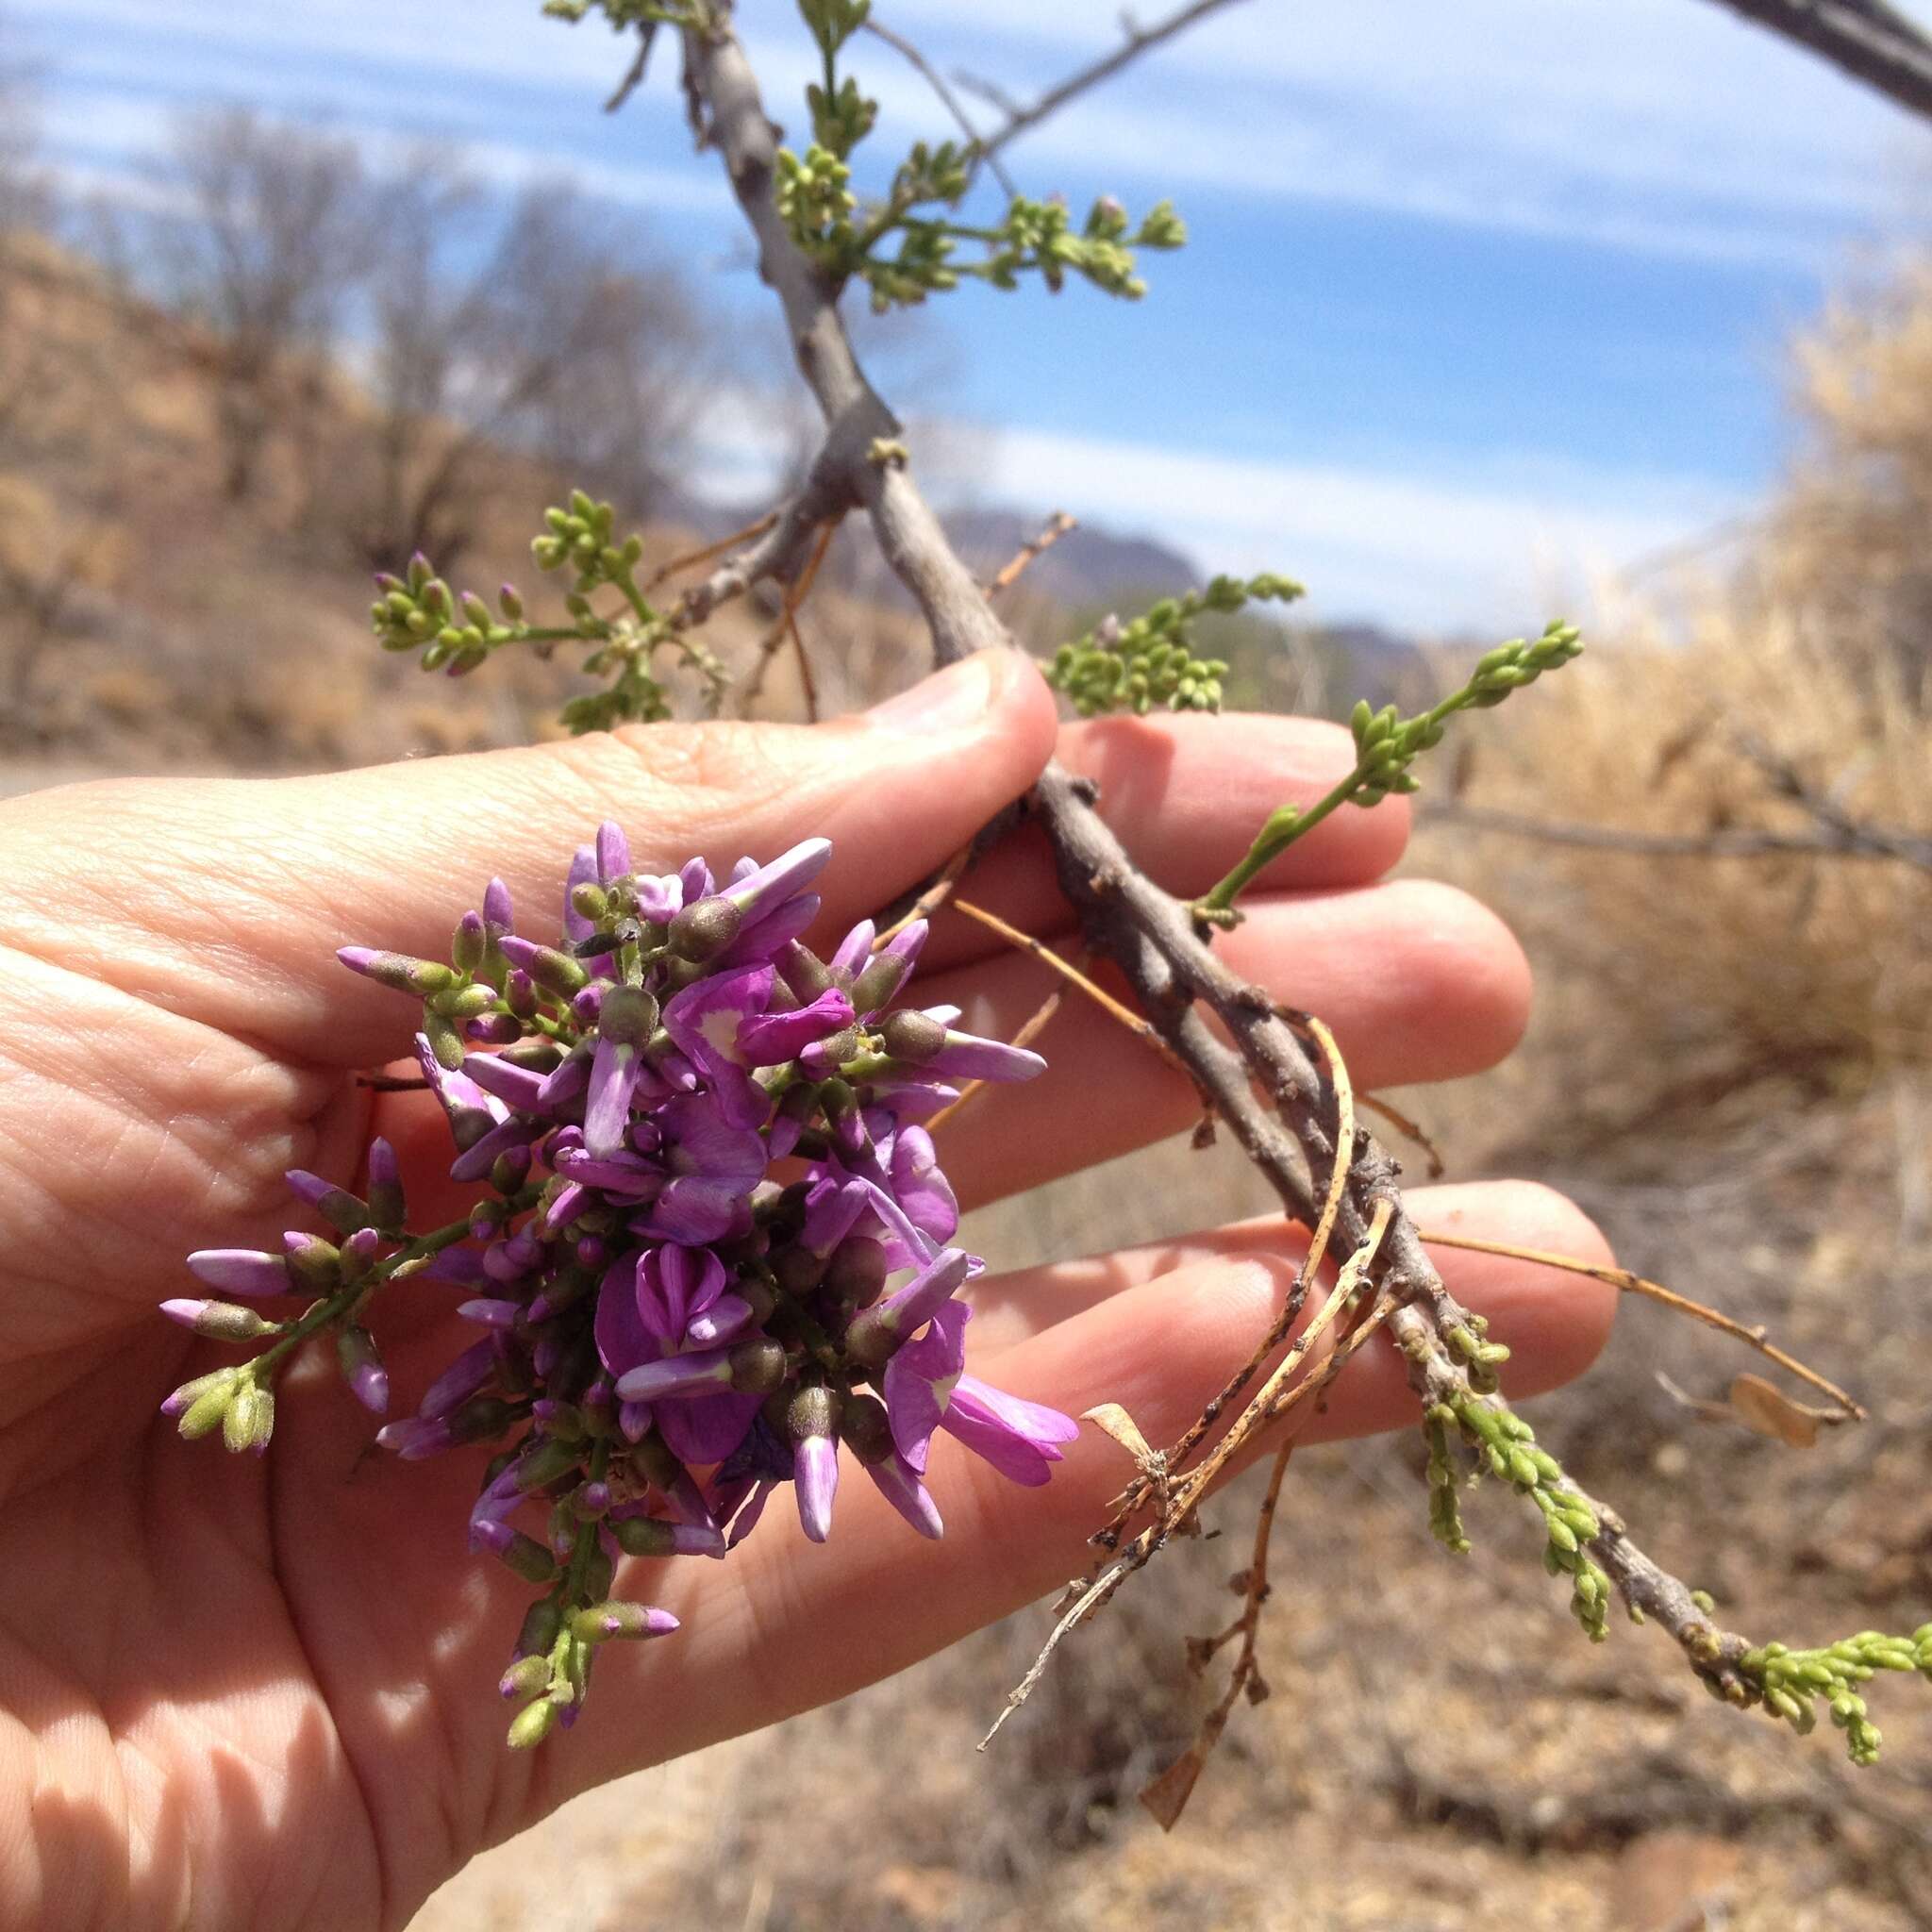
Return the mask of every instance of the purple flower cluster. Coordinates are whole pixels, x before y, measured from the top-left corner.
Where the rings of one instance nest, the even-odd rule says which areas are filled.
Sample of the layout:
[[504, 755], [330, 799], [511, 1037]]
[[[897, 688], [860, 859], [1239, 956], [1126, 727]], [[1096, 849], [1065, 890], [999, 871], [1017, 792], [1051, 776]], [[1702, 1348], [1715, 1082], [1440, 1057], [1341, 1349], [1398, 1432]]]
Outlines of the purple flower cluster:
[[227, 1296], [308, 1295], [306, 1313], [279, 1324], [235, 1302], [175, 1301], [164, 1310], [203, 1335], [273, 1342], [256, 1360], [185, 1384], [165, 1405], [190, 1437], [221, 1428], [230, 1448], [261, 1450], [274, 1425], [273, 1379], [287, 1353], [309, 1335], [331, 1330], [349, 1387], [373, 1410], [387, 1408], [387, 1379], [361, 1314], [377, 1287], [405, 1278], [458, 1284], [477, 1336], [377, 1440], [408, 1460], [500, 1440], [469, 1518], [469, 1541], [541, 1587], [501, 1690], [520, 1705], [509, 1740], [531, 1745], [579, 1710], [597, 1644], [676, 1628], [668, 1612], [609, 1596], [621, 1556], [726, 1555], [789, 1483], [806, 1536], [823, 1542], [832, 1524], [843, 1449], [916, 1531], [937, 1538], [941, 1520], [924, 1481], [933, 1435], [942, 1428], [1019, 1483], [1043, 1484], [1075, 1424], [964, 1374], [965, 1285], [982, 1264], [954, 1244], [958, 1210], [924, 1123], [957, 1095], [954, 1079], [1028, 1079], [1044, 1066], [1031, 1052], [958, 1031], [958, 1009], [894, 1006], [927, 934], [917, 921], [880, 940], [863, 922], [824, 960], [803, 943], [830, 844], [808, 840], [763, 867], [743, 859], [722, 883], [698, 859], [663, 875], [635, 870], [620, 828], [607, 823], [571, 866], [558, 944], [520, 934], [501, 882], [457, 925], [450, 965], [351, 946], [345, 965], [424, 1001], [418, 1056], [458, 1149], [451, 1177], [485, 1189], [466, 1221], [409, 1235], [393, 1153], [375, 1141], [363, 1197], [298, 1171], [289, 1183], [341, 1236], [288, 1235], [282, 1256], [220, 1249], [189, 1257], [195, 1274]]

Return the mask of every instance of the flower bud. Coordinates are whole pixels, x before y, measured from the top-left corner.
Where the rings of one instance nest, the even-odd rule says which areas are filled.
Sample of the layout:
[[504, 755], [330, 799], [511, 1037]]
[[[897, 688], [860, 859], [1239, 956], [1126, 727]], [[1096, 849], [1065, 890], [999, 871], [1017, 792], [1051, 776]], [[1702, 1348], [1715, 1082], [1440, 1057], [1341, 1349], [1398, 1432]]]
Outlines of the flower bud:
[[337, 1335], [338, 1362], [343, 1376], [356, 1399], [374, 1414], [385, 1413], [388, 1401], [388, 1379], [374, 1340], [366, 1328], [352, 1324], [341, 1328]]
[[230, 1342], [248, 1341], [276, 1331], [277, 1325], [264, 1320], [251, 1307], [211, 1300], [174, 1299], [160, 1303], [160, 1312], [198, 1335]]
[[640, 988], [620, 985], [609, 988], [605, 994], [597, 1017], [597, 1029], [601, 1037], [617, 1045], [640, 1046], [648, 1041], [658, 1025], [658, 1003], [653, 995]]
[[539, 1696], [547, 1690], [551, 1677], [551, 1666], [546, 1655], [532, 1655], [520, 1657], [499, 1679], [499, 1694], [506, 1699], [521, 1701]]
[[787, 1370], [784, 1346], [770, 1337], [761, 1337], [740, 1342], [729, 1350], [731, 1387], [743, 1392], [767, 1393], [780, 1387]]
[[508, 1742], [511, 1749], [531, 1749], [543, 1741], [557, 1722], [558, 1707], [549, 1698], [540, 1696], [524, 1707], [508, 1726]]
[[347, 946], [338, 950], [338, 958], [348, 968], [387, 987], [425, 997], [457, 985], [458, 974], [449, 966], [395, 953], [358, 946]]
[[942, 1024], [917, 1010], [904, 1009], [888, 1014], [880, 1028], [883, 1049], [894, 1058], [913, 1064], [920, 1064], [937, 1056], [946, 1043], [947, 1030]]
[[743, 915], [737, 905], [721, 895], [711, 895], [698, 900], [681, 909], [669, 924], [666, 944], [676, 957], [697, 964], [711, 958], [732, 942], [742, 924]]
[[611, 1639], [645, 1639], [672, 1634], [679, 1627], [677, 1619], [667, 1611], [632, 1602], [608, 1601], [581, 1608], [572, 1619], [572, 1633], [581, 1641], [593, 1644]]

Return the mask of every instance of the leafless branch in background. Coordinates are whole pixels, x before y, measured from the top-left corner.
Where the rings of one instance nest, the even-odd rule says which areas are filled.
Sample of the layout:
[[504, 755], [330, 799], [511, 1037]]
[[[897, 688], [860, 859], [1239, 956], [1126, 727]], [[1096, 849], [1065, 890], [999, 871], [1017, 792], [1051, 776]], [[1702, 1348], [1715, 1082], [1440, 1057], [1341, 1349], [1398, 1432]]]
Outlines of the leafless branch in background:
[[1004, 192], [1010, 197], [1019, 194], [1016, 184], [1002, 163], [991, 153], [976, 127], [943, 77], [913, 42], [869, 17], [864, 24], [865, 29], [899, 53], [926, 81], [972, 148], [985, 155], [987, 164]]
[[1021, 104], [993, 83], [968, 74], [955, 73], [958, 84], [993, 104], [1008, 117], [980, 145], [979, 154], [989, 166], [1003, 148], [1045, 120], [1078, 95], [1111, 78], [1141, 55], [1186, 31], [1201, 20], [1241, 0], [1192, 0], [1191, 4], [1144, 28], [1123, 14], [1124, 40], [1107, 55], [1065, 78], [1027, 104]]
[[364, 174], [353, 142], [264, 120], [250, 110], [235, 109], [190, 117], [177, 129], [172, 157], [175, 177], [192, 210], [189, 219], [159, 218], [153, 226], [153, 253], [175, 303], [206, 328], [214, 363], [226, 496], [240, 500], [255, 490], [265, 445], [277, 420], [285, 415], [297, 358], [325, 351], [337, 331], [345, 297], [366, 258], [367, 240], [358, 218]]
[[1770, 31], [1803, 45], [1846, 74], [1878, 91], [1912, 113], [1932, 118], [1932, 40], [1907, 15], [1882, 0], [1716, 0], [1720, 4]]

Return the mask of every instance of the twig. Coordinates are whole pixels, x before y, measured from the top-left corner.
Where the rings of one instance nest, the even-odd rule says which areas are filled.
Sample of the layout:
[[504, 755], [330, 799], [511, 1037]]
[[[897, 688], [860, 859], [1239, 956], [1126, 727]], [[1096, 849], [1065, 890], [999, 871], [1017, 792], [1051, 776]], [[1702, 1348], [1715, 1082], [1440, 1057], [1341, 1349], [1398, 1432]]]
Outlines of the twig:
[[823, 526], [808, 558], [797, 577], [786, 587], [780, 617], [761, 641], [754, 666], [741, 696], [741, 708], [746, 713], [761, 694], [770, 661], [789, 636], [797, 658], [804, 703], [808, 721], [818, 722], [819, 712], [816, 685], [796, 616], [806, 600], [837, 527], [829, 522]]
[[1072, 1605], [1059, 1615], [1041, 1652], [1012, 1693], [976, 1748], [985, 1752], [1008, 1718], [1024, 1703], [1039, 1682], [1060, 1641], [1074, 1628], [1096, 1611], [1137, 1565], [1126, 1552], [1104, 1568], [1091, 1583], [1081, 1587]]
[[1932, 42], [1904, 12], [1881, 0], [1720, 0], [1720, 4], [1775, 34], [1794, 42], [1916, 114], [1932, 118]]
[[[1027, 1047], [1041, 1033], [1057, 1013], [1065, 997], [1066, 986], [1055, 987], [1043, 1002], [1013, 1036], [1009, 1043], [1016, 1047]], [[932, 1115], [925, 1124], [928, 1132], [934, 1132], [957, 1117], [965, 1107], [991, 1083], [983, 1079], [972, 1079], [962, 1088], [957, 1097]], [[1089, 956], [1083, 954], [1080, 964], [1084, 965]]]
[[953, 909], [990, 929], [1012, 946], [1046, 965], [1090, 999], [1137, 1038], [1148, 1044], [1184, 1076], [1191, 1078], [1189, 1068], [1173, 1053], [1151, 1022], [1124, 1005], [1038, 939], [979, 906], [961, 899], [955, 892], [951, 901]]
[[1659, 833], [1548, 820], [1455, 801], [1441, 801], [1421, 814], [1424, 824], [1441, 823], [1582, 848], [1652, 858], [1750, 858], [1796, 855], [1894, 859], [1932, 871], [1932, 839], [1891, 827], [1862, 824], [1819, 800], [1816, 814], [1831, 811], [1835, 822], [1812, 833], [1782, 832], [1767, 828], [1726, 827], [1702, 834]]
[[958, 882], [969, 867], [974, 855], [974, 842], [969, 842], [951, 857], [932, 883], [913, 902], [904, 914], [878, 931], [874, 936], [873, 951], [880, 950], [908, 926], [919, 920], [929, 920], [949, 899]]
[[1445, 1171], [1444, 1159], [1436, 1143], [1420, 1124], [1381, 1096], [1364, 1093], [1357, 1096], [1357, 1104], [1362, 1108], [1375, 1113], [1387, 1121], [1423, 1152], [1425, 1160], [1427, 1177], [1432, 1180], [1440, 1178]]
[[[1304, 1306], [1310, 1286], [1326, 1255], [1346, 1190], [1353, 1149], [1355, 1098], [1351, 1082], [1332, 1034], [1321, 1022], [1307, 1022], [1325, 1056], [1335, 1091], [1337, 1115], [1336, 1154], [1321, 1210], [1314, 1220], [1309, 1245], [1279, 1312], [1248, 1357], [1166, 1454], [1166, 1467], [1179, 1470], [1222, 1414], [1286, 1339]], [[1091, 1540], [1103, 1547], [1113, 1548], [1128, 1519], [1149, 1500], [1144, 1483], [1128, 1490], [1110, 1523]]]
[[781, 511], [772, 510], [742, 528], [698, 550], [671, 559], [656, 569], [641, 588], [647, 592], [673, 577], [766, 534], [779, 522]]
[[985, 594], [990, 598], [1010, 588], [1036, 558], [1077, 527], [1077, 519], [1065, 511], [1056, 511], [1039, 534], [1022, 547], [985, 587]]
[[610, 96], [605, 101], [603, 112], [610, 114], [620, 111], [645, 78], [651, 49], [659, 25], [658, 21], [646, 19], [639, 24], [640, 43], [632, 64]]
[[[932, 65], [914, 42], [880, 24], [875, 18], [868, 17], [864, 23], [865, 29], [899, 53], [924, 77], [974, 150], [984, 150], [980, 134], [940, 73]], [[987, 164], [1009, 200], [1018, 196], [1019, 191], [1011, 175], [996, 158], [988, 153]]]
[[[1011, 108], [1005, 124], [981, 145], [980, 156], [990, 164], [1002, 148], [1041, 123], [1076, 96], [1108, 80], [1140, 56], [1237, 0], [1196, 0], [1151, 26], [1141, 27], [1123, 16], [1124, 40], [1107, 56], [1068, 76], [1027, 106]], [[972, 82], [960, 75], [959, 82], [989, 97], [993, 92], [985, 82]]]
[[1424, 1243], [1503, 1257], [1586, 1276], [1628, 1292], [1651, 1299], [1747, 1344], [1791, 1375], [1831, 1398], [1850, 1420], [1865, 1421], [1868, 1412], [1848, 1392], [1768, 1341], [1763, 1328], [1747, 1326], [1713, 1308], [1620, 1267], [1589, 1263], [1565, 1256], [1433, 1230], [1422, 1230]]

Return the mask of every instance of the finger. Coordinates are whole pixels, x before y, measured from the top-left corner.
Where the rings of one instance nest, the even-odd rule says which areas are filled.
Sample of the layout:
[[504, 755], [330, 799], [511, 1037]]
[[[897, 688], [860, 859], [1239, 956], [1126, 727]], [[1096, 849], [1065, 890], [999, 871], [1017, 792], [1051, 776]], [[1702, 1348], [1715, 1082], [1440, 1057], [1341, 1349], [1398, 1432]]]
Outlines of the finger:
[[[947, 1525], [943, 1541], [923, 1546], [854, 1472], [842, 1483], [832, 1541], [810, 1549], [791, 1522], [769, 1524], [724, 1566], [640, 1571], [638, 1584], [684, 1617], [677, 1657], [652, 1653], [646, 1673], [602, 1677], [565, 1774], [590, 1783], [769, 1723], [890, 1674], [1088, 1571], [1094, 1553], [1088, 1542], [1129, 1473], [1118, 1447], [1085, 1430], [1043, 1491], [1019, 1490], [941, 1434], [935, 1441], [931, 1485]], [[1102, 1298], [973, 1367], [1010, 1392], [1075, 1414], [1104, 1400], [1122, 1403], [1155, 1444], [1174, 1441], [1260, 1338], [1277, 1308], [1287, 1274], [1253, 1264], [1252, 1255], [1208, 1253]], [[1512, 1394], [1528, 1394], [1576, 1374], [1594, 1357], [1607, 1332], [1615, 1292], [1587, 1280], [1452, 1250], [1440, 1257], [1445, 1279], [1517, 1352], [1504, 1373]], [[1416, 1192], [1429, 1216], [1489, 1238], [1607, 1260], [1603, 1239], [1576, 1208], [1544, 1189], [1507, 1184]], [[1305, 1441], [1411, 1424], [1420, 1414], [1392, 1345], [1375, 1336], [1338, 1376]]]
[[[1250, 715], [1177, 714], [1086, 722], [1062, 728], [1057, 754], [1064, 764], [1099, 785], [1098, 808], [1143, 872], [1169, 891], [1190, 899], [1207, 891], [1241, 858], [1268, 815], [1284, 803], [1305, 808], [1323, 796], [1354, 767], [1354, 741], [1344, 727], [1313, 720]], [[1330, 816], [1257, 876], [1257, 891], [1360, 886], [1378, 878], [1398, 861], [1407, 841], [1407, 802], [1393, 796], [1372, 809], [1351, 808]], [[1031, 933], [1071, 931], [1074, 921], [1058, 891], [1044, 834], [1027, 826], [988, 857], [959, 888], [965, 896]], [[940, 921], [927, 958], [946, 963], [982, 956], [998, 946], [984, 929], [956, 919]]]
[[839, 850], [822, 883], [828, 920], [856, 918], [924, 877], [1033, 781], [1051, 751], [1056, 724], [1051, 696], [1019, 654], [991, 650], [939, 674], [870, 713], [811, 727], [732, 723], [651, 725], [534, 747], [283, 781], [113, 781], [25, 796], [0, 808], [0, 841], [10, 880], [0, 937], [209, 1023], [250, 1032], [294, 1055], [339, 1065], [365, 1065], [402, 1051], [412, 1029], [408, 1003], [343, 972], [332, 956], [345, 942], [445, 958], [451, 926], [495, 874], [520, 903], [520, 925], [541, 938], [553, 934], [570, 855], [608, 817], [625, 825], [639, 865], [668, 870], [696, 853], [724, 867], [746, 851], [766, 858], [802, 837], [828, 836]]
[[[1427, 881], [1398, 880], [1358, 891], [1263, 899], [1215, 946], [1232, 968], [1291, 1005], [1320, 1014], [1334, 1031], [1357, 1090], [1457, 1076], [1492, 1065], [1513, 1049], [1526, 1024], [1530, 987], [1528, 964], [1506, 926], [1467, 894]], [[1046, 1074], [1024, 1085], [986, 1090], [939, 1130], [941, 1158], [962, 1201], [984, 1201], [1108, 1158], [1183, 1129], [1201, 1115], [1199, 1099], [1187, 1079], [1083, 994], [1071, 990], [1035, 1045], [1048, 1062]], [[1001, 958], [916, 982], [910, 996], [922, 1003], [956, 1001], [974, 1032], [1009, 1039], [1059, 981], [1037, 960], [1009, 949]], [[1093, 975], [1119, 993], [1120, 981], [1102, 970]]]
[[[1355, 741], [1343, 727], [1313, 719], [1184, 713], [1141, 719], [1098, 719], [1060, 729], [1058, 759], [1099, 786], [1099, 811], [1150, 879], [1182, 898], [1196, 898], [1232, 867], [1277, 805], [1311, 806], [1355, 767]], [[1339, 810], [1258, 875], [1260, 889], [1366, 886], [1394, 866], [1408, 840], [1408, 803], [1389, 797], [1372, 809]], [[1053, 876], [1053, 857], [1039, 827], [1024, 827], [974, 867], [959, 892], [1030, 934], [1070, 931], [1075, 924]], [[948, 965], [996, 951], [999, 940], [963, 920], [939, 920], [926, 960]]]

